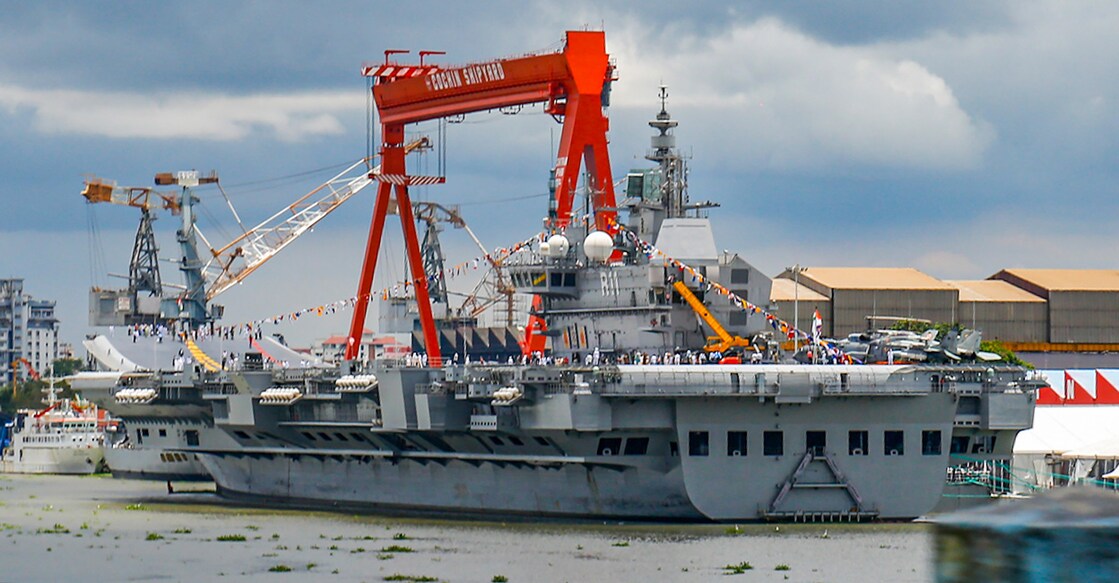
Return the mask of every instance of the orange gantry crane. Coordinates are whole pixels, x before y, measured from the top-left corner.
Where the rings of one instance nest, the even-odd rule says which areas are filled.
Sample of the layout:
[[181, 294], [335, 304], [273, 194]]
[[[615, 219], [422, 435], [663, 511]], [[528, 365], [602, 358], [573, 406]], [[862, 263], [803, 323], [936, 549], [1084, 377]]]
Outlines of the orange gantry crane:
[[606, 134], [609, 122], [604, 112], [615, 70], [605, 49], [605, 34], [600, 31], [567, 31], [565, 46], [560, 52], [503, 59], [451, 68], [423, 63], [426, 56], [439, 52], [421, 51], [419, 65], [404, 65], [390, 61], [391, 56], [406, 51], [386, 50], [384, 64], [364, 68], [363, 75], [374, 78], [372, 91], [382, 125], [381, 142], [382, 169], [369, 175], [379, 183], [345, 356], [348, 361], [356, 358], [390, 199], [395, 195], [417, 301], [426, 351], [432, 363], [440, 362], [440, 350], [407, 186], [443, 183], [444, 177], [408, 175], [405, 163], [404, 128], [407, 124], [502, 108], [545, 102], [544, 112], [564, 121], [556, 164], [556, 227], [562, 228], [570, 222], [580, 167], [584, 160], [592, 182], [595, 226], [609, 232], [616, 213]]

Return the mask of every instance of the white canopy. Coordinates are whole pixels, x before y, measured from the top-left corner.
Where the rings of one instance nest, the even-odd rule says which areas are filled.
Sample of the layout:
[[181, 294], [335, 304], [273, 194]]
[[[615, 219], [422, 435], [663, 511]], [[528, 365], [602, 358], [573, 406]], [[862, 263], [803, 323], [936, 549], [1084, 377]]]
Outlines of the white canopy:
[[1019, 434], [1014, 447], [1014, 454], [1054, 454], [1072, 457], [1070, 453], [1094, 453], [1100, 455], [1088, 455], [1076, 457], [1091, 457], [1119, 458], [1119, 405], [1062, 405], [1058, 406], [1040, 406], [1035, 409], [1034, 424], [1032, 428]]

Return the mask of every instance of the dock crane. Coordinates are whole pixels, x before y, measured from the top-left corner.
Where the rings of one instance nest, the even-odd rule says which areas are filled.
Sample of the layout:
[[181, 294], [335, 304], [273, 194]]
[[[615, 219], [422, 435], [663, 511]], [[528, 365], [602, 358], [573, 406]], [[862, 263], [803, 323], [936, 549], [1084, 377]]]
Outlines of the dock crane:
[[[242, 281], [297, 238], [310, 230], [320, 221], [374, 181], [372, 177], [381, 173], [381, 165], [369, 167], [373, 158], [367, 157], [360, 159], [338, 174], [223, 246], [210, 249], [212, 256], [202, 268], [209, 284], [205, 295], [209, 301]], [[431, 149], [432, 145], [428, 137], [418, 137], [402, 147], [404, 154]]]
[[[144, 322], [153, 323], [162, 318], [185, 319], [198, 326], [215, 316], [206, 308], [205, 283], [200, 270], [202, 264], [198, 259], [194, 207], [198, 200], [191, 189], [200, 185], [219, 183], [215, 173], [204, 176], [195, 171], [183, 171], [175, 173], [163, 173], [155, 175], [155, 185], [160, 186], [176, 185], [182, 187], [179, 193], [158, 192], [148, 187], [123, 187], [99, 178], [87, 178], [82, 194], [89, 203], [111, 203], [140, 208], [142, 214], [134, 245], [130, 268], [128, 289], [123, 292], [93, 289], [93, 294], [105, 293], [115, 300], [112, 313], [101, 313], [99, 302], [94, 324], [131, 324]], [[182, 219], [176, 235], [182, 254], [180, 268], [186, 281], [185, 289], [172, 298], [165, 298], [158, 263], [158, 251], [150, 223], [154, 218], [151, 212], [156, 208], [167, 209]], [[145, 290], [153, 300], [143, 301], [139, 294]]]
[[503, 304], [505, 322], [513, 322], [515, 288], [508, 281], [500, 259], [493, 256], [485, 247], [457, 210], [432, 202], [413, 202], [415, 219], [427, 224], [421, 245], [425, 271], [431, 284], [429, 291], [432, 302], [447, 303], [448, 294], [443, 273], [443, 257], [438, 238], [439, 223], [449, 224], [466, 232], [490, 267], [488, 272], [468, 295], [457, 311], [457, 318], [475, 318], [494, 305]]
[[90, 176], [86, 181], [81, 195], [90, 203], [108, 203], [140, 208], [141, 218], [135, 237], [128, 277], [128, 293], [134, 306], [139, 293], [147, 292], [150, 297], [162, 297], [163, 285], [158, 263], [158, 251], [152, 225], [155, 218], [153, 211], [160, 209], [170, 211], [174, 216], [181, 213], [181, 205], [179, 199], [172, 193], [158, 192], [148, 187], [134, 187], [118, 186], [113, 182]]
[[[91, 203], [111, 203], [140, 208], [142, 215], [134, 246], [127, 291], [130, 316], [121, 321], [97, 322], [126, 324], [155, 320], [160, 313], [172, 314], [171, 319], [186, 310], [195, 325], [220, 316], [221, 308], [208, 304], [219, 295], [245, 279], [292, 242], [371, 183], [370, 173], [380, 172], [380, 166], [370, 166], [371, 159], [366, 156], [249, 230], [242, 227], [242, 234], [220, 248], [214, 248], [198, 230], [194, 220], [193, 205], [197, 200], [189, 190], [199, 185], [220, 184], [217, 175], [200, 176], [195, 172], [161, 173], [154, 178], [157, 186], [175, 185], [183, 188], [181, 193], [159, 192], [147, 187], [126, 187], [98, 178], [87, 179], [82, 194]], [[160, 309], [147, 308], [148, 318], [137, 315], [138, 293], [146, 290], [151, 297], [161, 298], [164, 285], [159, 272], [157, 247], [150, 223], [155, 219], [152, 211], [162, 208], [183, 217], [177, 236], [182, 252], [181, 265], [186, 283], [185, 289]], [[428, 137], [421, 137], [404, 145], [405, 153], [431, 148]], [[204, 253], [199, 253], [196, 235], [205, 243], [210, 256], [203, 261]], [[115, 293], [95, 289], [93, 293]], [[235, 219], [240, 223], [240, 218], [233, 209]]]
[[600, 31], [567, 31], [564, 48], [559, 52], [503, 59], [449, 68], [424, 63], [424, 56], [436, 53], [421, 51], [419, 65], [406, 65], [390, 61], [391, 55], [405, 51], [386, 50], [384, 64], [365, 67], [362, 74], [373, 79], [372, 93], [380, 116], [383, 172], [371, 175], [379, 184], [361, 272], [345, 358], [351, 361], [357, 356], [389, 203], [395, 197], [400, 216], [419, 311], [426, 352], [433, 363], [440, 362], [440, 350], [408, 190], [409, 185], [444, 183], [446, 177], [408, 175], [403, 154], [404, 128], [407, 124], [460, 116], [469, 113], [545, 103], [544, 111], [563, 123], [555, 169], [557, 184], [554, 226], [561, 229], [570, 223], [580, 167], [584, 160], [592, 181], [595, 227], [608, 233], [617, 214], [606, 139], [608, 122], [604, 109], [609, 103], [610, 84], [615, 80], [615, 70], [605, 49], [605, 34]]
[[751, 345], [749, 340], [736, 335], [732, 335], [714, 318], [706, 307], [682, 281], [677, 281], [672, 285], [676, 291], [688, 304], [694, 310], [698, 317], [712, 329], [716, 335], [708, 338], [704, 350], [708, 352], [724, 352], [734, 347], [747, 347]]

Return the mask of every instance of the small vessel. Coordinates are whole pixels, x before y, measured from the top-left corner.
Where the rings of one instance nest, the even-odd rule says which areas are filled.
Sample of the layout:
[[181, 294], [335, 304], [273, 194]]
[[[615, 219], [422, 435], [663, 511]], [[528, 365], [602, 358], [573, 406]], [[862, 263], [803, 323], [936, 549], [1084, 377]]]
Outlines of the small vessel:
[[43, 391], [47, 393], [46, 408], [39, 411], [21, 410], [5, 427], [3, 446], [0, 452], [0, 472], [40, 474], [91, 474], [105, 471], [105, 446], [115, 432], [116, 424], [106, 413], [95, 405], [79, 399], [59, 399], [52, 378], [50, 386]]

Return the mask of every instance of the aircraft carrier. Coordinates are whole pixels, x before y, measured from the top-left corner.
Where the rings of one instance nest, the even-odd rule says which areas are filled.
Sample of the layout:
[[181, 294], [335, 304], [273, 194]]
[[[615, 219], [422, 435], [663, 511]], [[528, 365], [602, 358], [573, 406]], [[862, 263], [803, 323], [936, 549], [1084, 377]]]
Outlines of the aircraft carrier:
[[[650, 124], [656, 131], [648, 157], [657, 167], [630, 172], [624, 201], [616, 205], [600, 192], [590, 192], [582, 218], [571, 207], [574, 182], [567, 155], [559, 156], [550, 216], [536, 242], [505, 259], [516, 290], [539, 297], [524, 357], [494, 363], [442, 358], [435, 343], [425, 356], [378, 360], [367, 366], [351, 359], [340, 367], [275, 368], [259, 358], [246, 359], [238, 370], [193, 370], [185, 373], [212, 414], [214, 430], [226, 441], [181, 448], [199, 457], [223, 496], [266, 503], [481, 515], [713, 521], [910, 519], [928, 512], [939, 501], [953, 452], [969, 452], [973, 459], [1008, 459], [1018, 431], [1030, 427], [1039, 381], [1023, 368], [961, 356], [927, 344], [923, 363], [856, 365], [824, 342], [806, 364], [784, 359], [768, 331], [777, 327], [783, 340], [787, 325], [743, 298], [768, 298], [769, 279], [737, 255], [718, 251], [708, 214], [717, 204], [689, 202], [686, 161], [677, 151], [663, 91], [660, 112]], [[422, 69], [410, 77], [437, 95], [515, 78], [524, 62], [509, 60], [438, 72], [437, 87]], [[612, 71], [602, 52], [604, 69], [592, 111], [607, 103]], [[143, 393], [148, 406], [167, 402], [175, 388], [164, 382]], [[586, 32], [568, 34], [567, 51], [605, 40]], [[608, 160], [602, 151], [595, 167], [597, 188], [610, 183]], [[386, 160], [384, 182], [409, 183], [412, 178]], [[703, 326], [727, 321], [716, 351]], [[382, 83], [400, 68], [387, 63], [376, 72]], [[387, 197], [387, 189], [379, 193], [373, 233]], [[397, 189], [398, 207], [410, 208], [405, 189]], [[416, 294], [422, 308], [427, 288], [416, 279]], [[565, 112], [579, 107], [568, 93]], [[382, 111], [383, 120], [410, 120]]]

